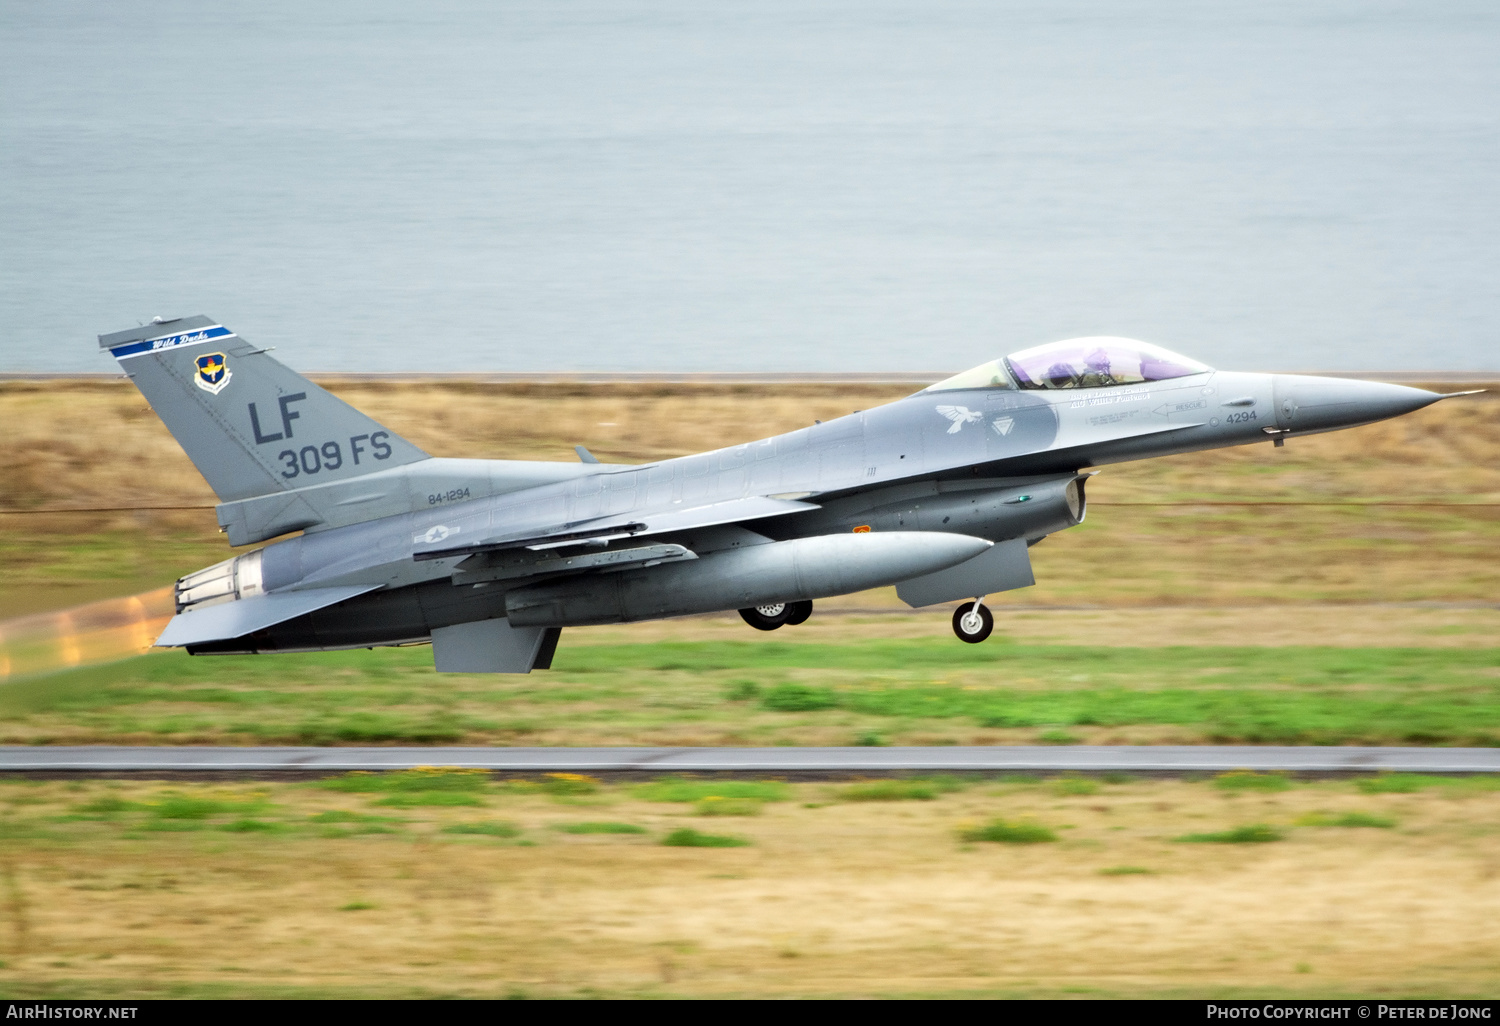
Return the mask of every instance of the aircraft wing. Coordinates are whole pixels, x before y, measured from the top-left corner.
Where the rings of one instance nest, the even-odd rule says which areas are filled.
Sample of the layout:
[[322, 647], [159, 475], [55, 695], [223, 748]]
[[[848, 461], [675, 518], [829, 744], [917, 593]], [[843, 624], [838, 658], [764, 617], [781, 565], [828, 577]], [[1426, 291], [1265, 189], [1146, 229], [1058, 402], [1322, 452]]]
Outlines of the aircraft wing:
[[741, 522], [818, 509], [818, 505], [802, 501], [761, 496], [750, 496], [683, 509], [670, 508], [654, 512], [601, 517], [557, 526], [550, 530], [519, 532], [487, 538], [464, 546], [427, 549], [416, 552], [412, 558], [419, 561], [522, 548], [540, 550], [593, 540], [597, 541], [640, 537]]
[[306, 614], [379, 588], [378, 584], [311, 589], [274, 593], [194, 609], [175, 615], [155, 643], [156, 647], [176, 647], [239, 638], [292, 618]]

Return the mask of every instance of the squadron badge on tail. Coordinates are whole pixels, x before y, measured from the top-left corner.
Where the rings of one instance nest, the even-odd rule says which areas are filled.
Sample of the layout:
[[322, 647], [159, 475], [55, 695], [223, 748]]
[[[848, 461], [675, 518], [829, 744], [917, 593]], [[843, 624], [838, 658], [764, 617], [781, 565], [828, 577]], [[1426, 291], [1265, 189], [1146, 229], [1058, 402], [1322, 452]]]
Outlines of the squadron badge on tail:
[[201, 389], [215, 395], [221, 392], [230, 382], [232, 374], [228, 367], [225, 353], [212, 353], [197, 357], [195, 361], [196, 371], [194, 382]]

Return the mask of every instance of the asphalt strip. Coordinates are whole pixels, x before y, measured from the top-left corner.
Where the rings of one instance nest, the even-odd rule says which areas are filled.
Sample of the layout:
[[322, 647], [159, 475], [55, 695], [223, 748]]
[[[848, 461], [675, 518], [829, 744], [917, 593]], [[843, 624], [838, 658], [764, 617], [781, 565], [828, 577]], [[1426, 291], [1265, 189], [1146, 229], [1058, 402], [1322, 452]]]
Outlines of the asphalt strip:
[[393, 771], [425, 766], [462, 767], [520, 774], [558, 772], [645, 775], [704, 774], [839, 777], [920, 773], [1088, 773], [1119, 772], [1169, 774], [1250, 770], [1325, 774], [1395, 772], [1446, 774], [1500, 773], [1500, 748], [1193, 746], [1025, 746], [685, 748], [246, 747], [0, 746], [0, 774], [134, 775], [227, 774], [316, 776], [354, 771]]

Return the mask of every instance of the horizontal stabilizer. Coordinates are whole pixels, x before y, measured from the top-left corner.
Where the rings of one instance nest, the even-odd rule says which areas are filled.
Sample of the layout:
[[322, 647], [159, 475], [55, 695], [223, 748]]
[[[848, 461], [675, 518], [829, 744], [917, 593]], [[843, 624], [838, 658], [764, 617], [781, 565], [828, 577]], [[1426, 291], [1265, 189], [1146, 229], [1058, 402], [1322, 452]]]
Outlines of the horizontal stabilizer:
[[156, 647], [177, 647], [238, 638], [373, 590], [380, 585], [357, 585], [267, 594], [192, 610], [175, 615], [155, 643]]

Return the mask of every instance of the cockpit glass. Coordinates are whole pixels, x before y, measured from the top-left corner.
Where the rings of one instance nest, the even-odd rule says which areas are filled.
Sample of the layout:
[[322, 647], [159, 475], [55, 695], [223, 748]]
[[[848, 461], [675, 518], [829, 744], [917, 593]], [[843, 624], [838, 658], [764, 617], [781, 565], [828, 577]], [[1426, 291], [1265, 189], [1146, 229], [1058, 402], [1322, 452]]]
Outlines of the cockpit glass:
[[1092, 337], [1062, 341], [1035, 347], [1012, 354], [1005, 361], [1017, 383], [1022, 389], [1054, 389], [1100, 387], [1173, 379], [1212, 371], [1206, 365], [1148, 343], [1123, 338]]
[[923, 391], [946, 391], [962, 389], [995, 388], [1011, 389], [1015, 387], [1005, 369], [1001, 360], [993, 360], [931, 385]]

